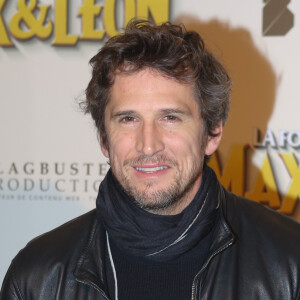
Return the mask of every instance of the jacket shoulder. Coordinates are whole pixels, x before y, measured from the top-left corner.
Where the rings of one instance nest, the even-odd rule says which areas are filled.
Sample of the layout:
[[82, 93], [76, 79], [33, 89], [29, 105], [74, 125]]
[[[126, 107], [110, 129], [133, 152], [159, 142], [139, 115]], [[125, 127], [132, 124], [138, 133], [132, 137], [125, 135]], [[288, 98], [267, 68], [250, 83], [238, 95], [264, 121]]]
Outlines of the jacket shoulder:
[[55, 284], [52, 280], [56, 278], [64, 278], [69, 282], [73, 282], [73, 274], [77, 264], [78, 260], [93, 237], [98, 223], [96, 217], [96, 212], [93, 210], [91, 211], [31, 240], [16, 256], [13, 260], [4, 280], [0, 299], [23, 299], [27, 293], [32, 295], [32, 291], [27, 290], [43, 282], [43, 283], [50, 282], [49, 286]]
[[[221, 254], [223, 266], [230, 283], [230, 274], [235, 274], [234, 280], [236, 281], [237, 288], [236, 292], [244, 296], [246, 292], [250, 299], [299, 299], [300, 292], [300, 258], [299, 254], [300, 248], [300, 224], [289, 217], [279, 213], [251, 200], [236, 195], [222, 189], [223, 198], [221, 202], [224, 218], [231, 231], [235, 237], [232, 245], [225, 251]], [[233, 299], [240, 299], [244, 297], [233, 297]]]
[[82, 247], [87, 244], [93, 233], [96, 222], [95, 210], [91, 211], [74, 219], [73, 219], [58, 227], [31, 240], [17, 255], [13, 261], [17, 265], [30, 263], [31, 267], [50, 260], [63, 261], [68, 257], [73, 257], [75, 253], [81, 254], [83, 250]]
[[253, 239], [257, 242], [261, 238], [266, 241], [272, 242], [276, 245], [280, 245], [279, 249], [284, 247], [288, 248], [292, 251], [296, 250], [300, 251], [300, 223], [299, 223], [291, 218], [276, 211], [266, 207], [259, 203], [236, 195], [224, 189], [225, 199], [224, 212], [226, 217], [234, 232], [241, 236], [241, 233], [249, 239]]

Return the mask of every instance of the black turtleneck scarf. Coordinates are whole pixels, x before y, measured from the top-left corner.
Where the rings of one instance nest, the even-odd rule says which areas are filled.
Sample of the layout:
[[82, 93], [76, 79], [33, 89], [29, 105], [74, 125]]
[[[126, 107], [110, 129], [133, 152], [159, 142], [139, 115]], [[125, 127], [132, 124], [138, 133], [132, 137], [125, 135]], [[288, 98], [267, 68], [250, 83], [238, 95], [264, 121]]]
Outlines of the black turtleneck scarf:
[[[138, 207], [126, 194], [110, 170], [100, 186], [97, 201], [97, 216], [104, 225], [107, 231], [111, 246], [111, 250], [116, 270], [119, 294], [119, 299], [190, 299], [193, 278], [200, 269], [205, 260], [210, 243], [212, 232], [217, 215], [218, 201], [209, 201], [217, 196], [214, 187], [217, 179], [214, 173], [209, 167], [205, 166], [203, 173], [201, 186], [191, 203], [179, 214], [170, 216], [164, 216], [152, 214]], [[108, 262], [108, 282], [110, 293], [113, 294], [113, 276], [111, 266]]]

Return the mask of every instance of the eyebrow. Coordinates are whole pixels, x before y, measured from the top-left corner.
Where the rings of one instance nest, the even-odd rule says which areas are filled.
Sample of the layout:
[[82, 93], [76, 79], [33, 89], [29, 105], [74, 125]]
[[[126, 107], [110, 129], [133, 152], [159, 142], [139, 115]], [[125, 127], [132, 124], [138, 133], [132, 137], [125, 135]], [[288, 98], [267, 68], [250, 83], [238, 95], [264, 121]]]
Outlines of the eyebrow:
[[[184, 110], [177, 108], [166, 108], [164, 109], [159, 110], [160, 115], [161, 114], [165, 114], [167, 115], [169, 114], [186, 115], [190, 115], [190, 112], [186, 110]], [[136, 114], [138, 114], [138, 112], [134, 110], [120, 110], [122, 111], [118, 111], [112, 114], [111, 119], [114, 119], [119, 117], [135, 115]]]
[[137, 111], [131, 110], [126, 110], [122, 111], [117, 111], [117, 112], [112, 114], [111, 119], [112, 119], [124, 116], [129, 116], [137, 113], [135, 112]]
[[163, 114], [175, 114], [184, 115], [188, 115], [189, 113], [188, 111], [174, 108], [169, 108], [171, 109], [166, 108], [168, 109], [163, 109], [159, 111]]

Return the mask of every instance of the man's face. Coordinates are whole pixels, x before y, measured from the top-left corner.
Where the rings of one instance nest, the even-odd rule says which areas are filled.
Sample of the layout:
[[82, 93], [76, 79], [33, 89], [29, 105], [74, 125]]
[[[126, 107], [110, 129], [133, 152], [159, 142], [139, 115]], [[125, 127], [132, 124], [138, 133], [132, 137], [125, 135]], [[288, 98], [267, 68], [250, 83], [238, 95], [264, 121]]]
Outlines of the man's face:
[[160, 214], [176, 214], [183, 210], [192, 200], [200, 186], [201, 180], [204, 154], [210, 154], [216, 149], [217, 145], [214, 139], [208, 139], [204, 132], [204, 126], [199, 113], [199, 108], [194, 97], [193, 86], [189, 84], [181, 84], [174, 80], [164, 77], [154, 70], [146, 69], [133, 74], [117, 74], [112, 88], [110, 98], [105, 113], [105, 123], [107, 135], [107, 148], [102, 144], [102, 150], [105, 156], [109, 158], [113, 173], [128, 195], [130, 195], [139, 206], [149, 211]]

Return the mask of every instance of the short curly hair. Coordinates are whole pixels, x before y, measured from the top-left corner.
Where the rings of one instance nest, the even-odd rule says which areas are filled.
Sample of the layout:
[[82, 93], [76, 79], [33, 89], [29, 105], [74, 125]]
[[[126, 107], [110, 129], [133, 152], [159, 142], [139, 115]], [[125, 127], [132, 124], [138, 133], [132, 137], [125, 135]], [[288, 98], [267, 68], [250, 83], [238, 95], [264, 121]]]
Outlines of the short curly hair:
[[108, 102], [111, 88], [114, 82], [116, 72], [133, 73], [148, 68], [156, 70], [163, 75], [183, 83], [193, 83], [195, 91], [195, 97], [198, 102], [201, 116], [203, 120], [206, 135], [214, 136], [213, 131], [220, 123], [225, 124], [229, 110], [229, 98], [231, 87], [231, 81], [226, 71], [219, 61], [212, 55], [207, 50], [201, 37], [197, 32], [187, 30], [182, 26], [174, 25], [168, 22], [158, 26], [143, 20], [132, 20], [126, 27], [124, 33], [110, 38], [100, 50], [90, 61], [92, 68], [92, 77], [86, 90], [86, 98], [83, 104], [83, 108], [86, 113], [90, 113], [101, 136], [103, 144], [107, 144], [107, 136], [105, 128], [105, 109]]

